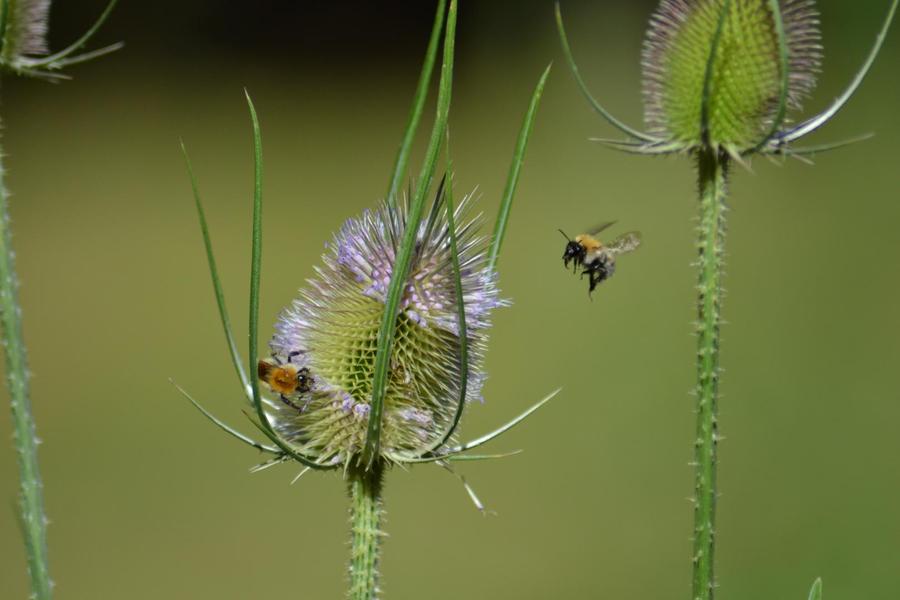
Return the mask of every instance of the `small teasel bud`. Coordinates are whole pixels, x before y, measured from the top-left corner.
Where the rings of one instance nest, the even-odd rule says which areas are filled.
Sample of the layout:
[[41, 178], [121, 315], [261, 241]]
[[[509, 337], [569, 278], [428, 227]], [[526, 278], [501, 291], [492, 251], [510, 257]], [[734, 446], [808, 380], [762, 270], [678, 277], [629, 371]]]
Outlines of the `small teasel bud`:
[[1, 0], [0, 5], [0, 24], [2, 28], [2, 51], [0, 51], [0, 61], [10, 64], [22, 57], [43, 55], [48, 52], [46, 38], [50, 5], [50, 0]]
[[[320, 464], [347, 464], [362, 451], [366, 440], [378, 335], [397, 250], [407, 224], [407, 202], [386, 204], [347, 221], [329, 244], [321, 265], [295, 301], [279, 316], [270, 345], [274, 360], [306, 370], [311, 380], [309, 392], [271, 404], [272, 424], [285, 440]], [[401, 302], [385, 396], [380, 451], [383, 457], [414, 454], [440, 438], [453, 419], [460, 400], [460, 341], [454, 272], [446, 211], [439, 193], [429, 217], [419, 226], [413, 259]], [[461, 281], [465, 308], [468, 355], [467, 400], [480, 398], [481, 372], [491, 309], [504, 304], [499, 298], [493, 272], [487, 268], [487, 241], [477, 234], [481, 217], [468, 218], [469, 196], [455, 210]]]
[[[753, 148], [768, 135], [779, 115], [784, 77], [782, 57], [782, 42], [786, 47], [787, 82], [784, 108], [798, 109], [803, 98], [812, 91], [821, 62], [821, 49], [818, 16], [813, 0], [662, 0], [651, 20], [643, 52], [645, 119], [652, 133], [689, 149], [704, 145], [723, 148], [736, 155]], [[774, 5], [778, 5], [780, 16], [773, 13]], [[708, 95], [704, 116], [704, 94]]]

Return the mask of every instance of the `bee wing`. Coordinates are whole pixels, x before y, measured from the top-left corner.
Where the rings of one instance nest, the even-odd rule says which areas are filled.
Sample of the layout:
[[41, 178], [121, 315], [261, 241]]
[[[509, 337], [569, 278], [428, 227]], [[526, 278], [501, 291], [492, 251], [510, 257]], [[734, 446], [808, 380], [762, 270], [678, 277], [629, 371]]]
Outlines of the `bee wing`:
[[610, 243], [606, 245], [607, 250], [617, 254], [622, 254], [634, 251], [640, 246], [641, 240], [641, 232], [633, 231], [622, 234]]
[[587, 232], [588, 235], [595, 236], [606, 229], [615, 224], [618, 221], [610, 221], [601, 223], [590, 229]]
[[259, 359], [257, 366], [257, 373], [258, 379], [268, 382], [269, 376], [273, 370], [276, 366], [272, 360], [266, 359]]

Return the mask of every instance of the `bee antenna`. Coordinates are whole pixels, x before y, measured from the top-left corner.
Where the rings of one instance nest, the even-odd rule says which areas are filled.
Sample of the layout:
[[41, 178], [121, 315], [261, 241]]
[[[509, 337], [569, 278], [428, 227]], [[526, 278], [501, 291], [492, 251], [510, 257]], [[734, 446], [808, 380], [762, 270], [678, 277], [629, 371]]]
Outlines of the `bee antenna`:
[[571, 242], [572, 241], [570, 237], [563, 231], [560, 229], [557, 230], [566, 238], [566, 240]]

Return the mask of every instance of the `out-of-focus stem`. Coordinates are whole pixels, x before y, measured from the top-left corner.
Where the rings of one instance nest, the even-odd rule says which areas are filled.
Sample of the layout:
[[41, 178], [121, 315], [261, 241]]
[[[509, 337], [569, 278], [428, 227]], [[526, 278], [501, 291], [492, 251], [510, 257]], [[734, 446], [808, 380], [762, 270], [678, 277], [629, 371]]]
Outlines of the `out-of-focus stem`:
[[21, 518], [33, 599], [44, 600], [51, 598], [51, 584], [48, 566], [46, 536], [46, 520], [43, 503], [43, 494], [37, 456], [38, 441], [29, 398], [29, 376], [26, 353], [22, 330], [21, 310], [18, 302], [17, 283], [8, 212], [8, 194], [3, 184], [2, 150], [0, 153], [0, 320], [2, 324], [2, 341], [5, 351], [7, 382], [11, 400], [14, 442], [20, 474], [20, 502]]

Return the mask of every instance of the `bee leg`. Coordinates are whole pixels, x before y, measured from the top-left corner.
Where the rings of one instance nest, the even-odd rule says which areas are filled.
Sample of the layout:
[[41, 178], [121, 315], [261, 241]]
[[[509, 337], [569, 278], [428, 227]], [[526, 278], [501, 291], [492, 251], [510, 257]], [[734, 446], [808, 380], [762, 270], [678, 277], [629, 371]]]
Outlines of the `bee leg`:
[[295, 350], [297, 351], [292, 351], [288, 354], [287, 359], [287, 363], [292, 363], [294, 357], [307, 353], [303, 350]]
[[299, 412], [303, 412], [305, 407], [301, 407], [296, 404], [291, 400], [284, 395], [285, 394], [280, 394], [280, 399], [287, 405], [299, 411]]
[[595, 263], [592, 267], [589, 273], [589, 292], [593, 292], [599, 284], [608, 278], [608, 272], [605, 267], [605, 263]]

